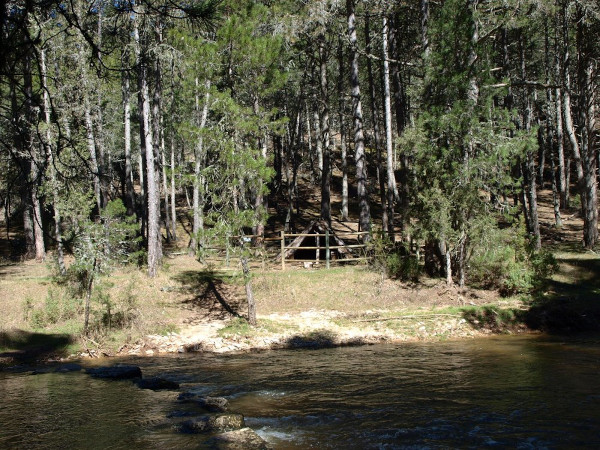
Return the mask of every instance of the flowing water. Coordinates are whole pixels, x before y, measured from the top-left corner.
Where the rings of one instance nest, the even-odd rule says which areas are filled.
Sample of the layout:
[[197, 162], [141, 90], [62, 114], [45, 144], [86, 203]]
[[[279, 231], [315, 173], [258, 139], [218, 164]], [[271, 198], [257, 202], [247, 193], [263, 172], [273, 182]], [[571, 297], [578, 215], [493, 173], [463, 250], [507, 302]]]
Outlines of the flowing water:
[[[384, 345], [314, 350], [278, 351], [244, 355], [215, 355], [193, 354], [171, 357], [110, 360], [102, 363], [126, 362], [140, 365], [145, 376], [161, 376], [179, 381], [183, 390], [228, 398], [232, 410], [244, 414], [247, 424], [277, 449], [329, 448], [354, 449], [437, 448], [475, 448], [491, 446], [517, 448], [600, 448], [600, 338], [566, 339], [524, 336], [441, 343]], [[140, 390], [129, 381], [111, 382], [92, 378], [83, 373], [33, 374], [0, 372], [0, 448], [96, 448], [100, 449], [173, 448], [206, 448], [205, 436], [176, 433], [174, 424], [193, 413], [191, 406], [177, 403], [177, 392]]]

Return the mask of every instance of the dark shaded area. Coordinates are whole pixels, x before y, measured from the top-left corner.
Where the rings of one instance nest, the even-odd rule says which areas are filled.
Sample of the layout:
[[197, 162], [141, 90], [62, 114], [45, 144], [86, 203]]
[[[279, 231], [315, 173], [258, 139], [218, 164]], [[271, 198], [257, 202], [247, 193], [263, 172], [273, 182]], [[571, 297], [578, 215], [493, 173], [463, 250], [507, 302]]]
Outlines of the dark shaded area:
[[75, 339], [72, 335], [64, 334], [53, 334], [35, 333], [17, 329], [0, 333], [0, 365], [4, 362], [11, 364], [15, 362], [20, 363], [31, 362], [64, 356], [66, 356], [68, 346], [74, 343]]
[[[185, 306], [196, 314], [198, 319], [208, 319], [221, 320], [231, 317], [229, 316], [241, 317], [239, 312], [243, 305], [243, 300], [234, 290], [235, 287], [225, 282], [226, 275], [212, 270], [204, 271], [186, 271], [177, 275], [174, 279], [182, 285], [182, 291], [188, 293], [192, 296], [183, 302]], [[189, 322], [193, 322], [193, 317]]]
[[320, 331], [305, 335], [293, 336], [287, 339], [283, 345], [286, 348], [306, 349], [306, 348], [310, 349], [331, 348], [336, 346], [335, 343], [329, 333]]
[[596, 332], [600, 332], [600, 259], [583, 259], [575, 256], [556, 260], [560, 265], [560, 274], [570, 282], [548, 279], [544, 284], [544, 288], [534, 294], [528, 309], [504, 308], [488, 306], [481, 308], [467, 308], [463, 310], [463, 318], [477, 329], [484, 329], [494, 333], [511, 332], [518, 332], [526, 329], [545, 332], [552, 334], [570, 334]]
[[486, 330], [492, 333], [521, 332], [527, 330], [528, 326], [526, 322], [528, 311], [514, 308], [501, 308], [494, 306], [486, 306], [479, 308], [467, 308], [463, 309], [463, 318], [474, 328], [480, 330]]
[[561, 267], [561, 271], [571, 282], [548, 280], [546, 294], [540, 293], [535, 296], [525, 318], [526, 325], [532, 329], [558, 334], [569, 334], [581, 332], [600, 332], [600, 259], [590, 259], [564, 258], [558, 260]]

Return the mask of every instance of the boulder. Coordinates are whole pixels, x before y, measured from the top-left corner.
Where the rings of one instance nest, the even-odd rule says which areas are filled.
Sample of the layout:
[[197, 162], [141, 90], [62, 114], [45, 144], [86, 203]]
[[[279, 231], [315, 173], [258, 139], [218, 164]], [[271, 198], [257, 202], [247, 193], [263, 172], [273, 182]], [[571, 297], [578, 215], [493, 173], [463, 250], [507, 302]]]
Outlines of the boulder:
[[179, 395], [178, 398], [179, 401], [185, 403], [193, 403], [199, 406], [205, 410], [211, 412], [226, 412], [228, 409], [228, 402], [226, 398], [220, 397], [206, 397], [199, 394], [188, 392], [186, 392]]
[[175, 390], [179, 389], [179, 383], [169, 380], [158, 377], [153, 377], [149, 378], [145, 378], [141, 379], [136, 382], [137, 386], [142, 389], [159, 390]]
[[207, 443], [212, 448], [227, 450], [267, 450], [271, 448], [265, 440], [264, 440], [250, 428], [243, 428], [238, 430], [226, 432], [218, 435], [210, 439]]
[[229, 431], [239, 429], [245, 426], [243, 415], [239, 414], [230, 413], [224, 414], [198, 417], [184, 421], [179, 424], [179, 431], [187, 433], [193, 433], [216, 432]]
[[142, 378], [142, 373], [140, 367], [131, 365], [114, 365], [116, 366], [111, 366], [92, 368], [87, 369], [86, 373], [90, 374], [93, 377], [107, 379], [120, 380], [125, 379]]

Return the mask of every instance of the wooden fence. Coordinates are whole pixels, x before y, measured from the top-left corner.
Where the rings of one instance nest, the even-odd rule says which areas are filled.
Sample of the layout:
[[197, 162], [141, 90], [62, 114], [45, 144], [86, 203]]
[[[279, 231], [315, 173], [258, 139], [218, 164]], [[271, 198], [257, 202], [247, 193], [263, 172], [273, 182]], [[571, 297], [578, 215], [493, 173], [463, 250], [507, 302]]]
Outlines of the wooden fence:
[[[332, 261], [331, 254], [331, 250], [337, 250], [348, 255], [341, 259], [337, 259], [338, 262], [359, 261], [368, 259], [365, 255], [366, 244], [362, 243], [354, 244], [345, 244], [342, 237], [351, 237], [356, 241], [361, 236], [369, 234], [368, 232], [356, 232], [336, 233], [337, 241], [341, 239], [342, 245], [331, 245], [331, 240], [332, 234], [328, 230], [324, 233], [286, 233], [282, 230], [279, 238], [269, 238], [270, 241], [280, 240], [280, 251], [281, 267], [284, 271], [286, 267], [286, 261], [292, 261], [302, 263], [315, 263], [319, 264], [322, 261], [321, 256], [321, 250], [325, 251], [325, 259], [326, 268], [329, 268]], [[288, 250], [302, 251], [315, 250], [315, 259], [290, 259], [285, 256]], [[299, 237], [314, 238], [316, 245], [308, 246], [301, 246], [297, 245], [293, 246], [286, 244], [286, 239]], [[359, 251], [363, 256], [352, 256], [355, 251]], [[325, 245], [320, 245], [322, 241]]]

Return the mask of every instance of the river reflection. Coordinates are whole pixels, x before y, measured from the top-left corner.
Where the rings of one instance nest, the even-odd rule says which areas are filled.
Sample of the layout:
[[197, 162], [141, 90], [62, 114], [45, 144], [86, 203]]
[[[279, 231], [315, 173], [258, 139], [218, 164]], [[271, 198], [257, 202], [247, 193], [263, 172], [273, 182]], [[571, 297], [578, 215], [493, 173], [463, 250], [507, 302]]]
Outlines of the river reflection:
[[[562, 340], [544, 337], [512, 336], [467, 341], [423, 344], [402, 344], [316, 350], [276, 351], [256, 354], [223, 356], [196, 354], [166, 357], [117, 360], [140, 365], [145, 376], [159, 375], [181, 382], [183, 390], [228, 397], [232, 410], [245, 414], [247, 423], [274, 447], [283, 449], [320, 448], [392, 449], [399, 448], [476, 448], [486, 446], [521, 448], [600, 448], [600, 343], [599, 339]], [[188, 412], [176, 401], [177, 393], [140, 390], [129, 382], [109, 382], [93, 379], [82, 373], [29, 375], [0, 372], [0, 448], [206, 448], [205, 437], [175, 433], [173, 425], [177, 417]]]

